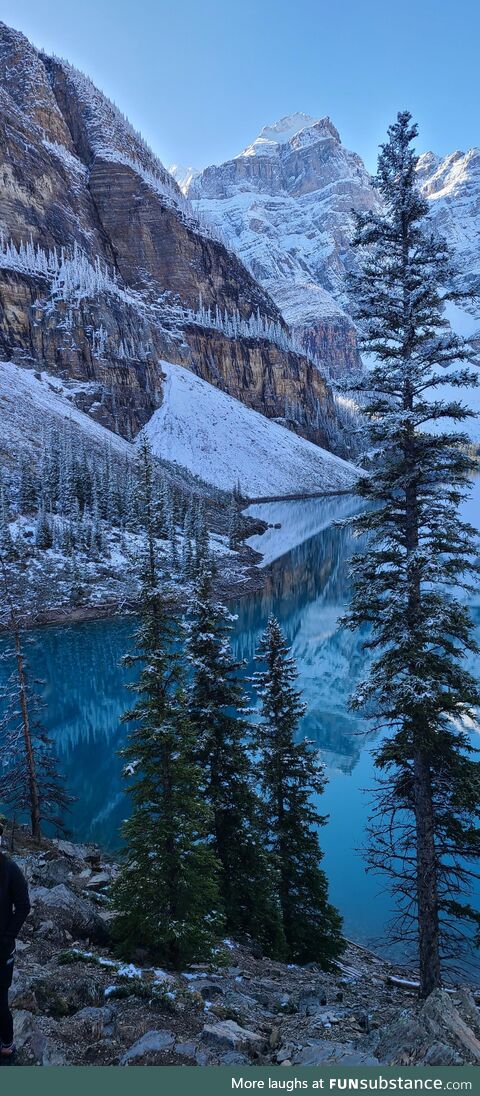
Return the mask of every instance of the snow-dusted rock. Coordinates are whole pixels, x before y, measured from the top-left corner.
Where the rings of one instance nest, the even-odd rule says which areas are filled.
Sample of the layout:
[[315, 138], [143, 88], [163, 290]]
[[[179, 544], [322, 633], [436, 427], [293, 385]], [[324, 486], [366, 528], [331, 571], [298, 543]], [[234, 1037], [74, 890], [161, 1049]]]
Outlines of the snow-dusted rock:
[[102, 943], [108, 938], [108, 933], [103, 921], [89, 902], [77, 895], [62, 883], [51, 888], [41, 887], [31, 887], [32, 912], [31, 916], [34, 924], [38, 925], [47, 918], [54, 915], [56, 925], [80, 939], [88, 939]]
[[212, 1024], [208, 1024], [204, 1026], [202, 1038], [206, 1041], [217, 1046], [222, 1046], [230, 1048], [234, 1050], [239, 1050], [247, 1048], [260, 1049], [265, 1041], [262, 1036], [241, 1026], [233, 1020], [227, 1020]]

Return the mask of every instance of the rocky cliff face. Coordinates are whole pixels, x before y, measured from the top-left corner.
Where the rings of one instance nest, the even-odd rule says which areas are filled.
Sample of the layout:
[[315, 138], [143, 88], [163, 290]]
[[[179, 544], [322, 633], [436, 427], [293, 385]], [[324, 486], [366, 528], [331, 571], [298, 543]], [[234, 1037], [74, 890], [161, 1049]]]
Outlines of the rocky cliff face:
[[[334, 408], [324, 382], [302, 355], [290, 353], [263, 337], [245, 346], [241, 337], [226, 336], [217, 321], [216, 329], [185, 322], [186, 310], [217, 308], [223, 317], [235, 314], [244, 321], [257, 312], [285, 334], [286, 326], [275, 303], [211, 227], [200, 222], [174, 180], [116, 108], [77, 70], [36, 50], [23, 35], [0, 24], [0, 169], [2, 173], [0, 271], [0, 348], [2, 356], [30, 366], [38, 365], [83, 384], [93, 385], [94, 397], [87, 409], [109, 427], [132, 438], [161, 402], [161, 375], [155, 363], [160, 357], [189, 366], [251, 406], [259, 407], [259, 393], [269, 390], [264, 413], [283, 417], [286, 398], [303, 408], [298, 426], [314, 440], [321, 438], [313, 422], [319, 401], [324, 401], [327, 416]], [[280, 379], [272, 377], [272, 356]]]

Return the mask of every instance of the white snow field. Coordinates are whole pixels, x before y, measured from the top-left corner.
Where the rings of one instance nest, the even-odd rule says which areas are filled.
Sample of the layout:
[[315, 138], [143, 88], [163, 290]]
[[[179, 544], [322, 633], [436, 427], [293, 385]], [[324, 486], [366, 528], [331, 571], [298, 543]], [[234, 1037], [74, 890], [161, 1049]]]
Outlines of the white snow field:
[[352, 487], [358, 474], [354, 466], [252, 410], [180, 366], [162, 362], [161, 366], [165, 376], [164, 401], [144, 428], [156, 456], [188, 469], [212, 485], [229, 490], [239, 483], [243, 495], [251, 498], [290, 495], [301, 493], [344, 490]]

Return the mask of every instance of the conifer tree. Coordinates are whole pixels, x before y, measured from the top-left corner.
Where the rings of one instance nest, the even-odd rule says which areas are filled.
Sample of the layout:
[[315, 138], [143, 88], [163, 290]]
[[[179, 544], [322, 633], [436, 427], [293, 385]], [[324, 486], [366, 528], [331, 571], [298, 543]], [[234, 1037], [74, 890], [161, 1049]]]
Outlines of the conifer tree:
[[37, 483], [31, 460], [26, 454], [21, 454], [20, 461], [19, 495], [18, 497], [20, 513], [26, 514], [35, 512], [37, 501]]
[[189, 692], [189, 713], [197, 744], [197, 760], [203, 771], [206, 800], [211, 808], [211, 842], [221, 865], [221, 886], [228, 931], [237, 938], [246, 934], [258, 941], [269, 955], [281, 957], [285, 949], [278, 899], [278, 879], [266, 849], [263, 813], [255, 788], [253, 768], [248, 746], [252, 731], [245, 717], [245, 699], [238, 675], [239, 664], [234, 661], [230, 645], [231, 615], [212, 596], [210, 576], [205, 571], [198, 583], [192, 603], [188, 633], [187, 655], [193, 671]]
[[231, 498], [228, 510], [228, 525], [229, 547], [234, 550], [238, 548], [241, 532], [241, 522], [239, 501], [235, 492], [233, 492]]
[[53, 532], [47, 515], [45, 511], [44, 501], [41, 500], [36, 519], [35, 532], [35, 546], [43, 550], [49, 549], [53, 543]]
[[424, 997], [441, 984], [441, 958], [454, 948], [463, 931], [461, 923], [480, 925], [480, 914], [469, 903], [469, 883], [480, 856], [480, 767], [474, 756], [464, 723], [480, 700], [477, 684], [464, 666], [465, 653], [476, 649], [468, 609], [455, 597], [455, 587], [471, 584], [474, 569], [475, 531], [457, 515], [473, 468], [468, 452], [468, 438], [448, 425], [464, 421], [473, 413], [454, 395], [459, 389], [477, 383], [471, 346], [451, 332], [444, 315], [445, 301], [460, 297], [453, 289], [455, 272], [446, 243], [432, 234], [426, 202], [416, 187], [417, 158], [411, 145], [418, 131], [405, 111], [388, 130], [388, 142], [381, 148], [375, 185], [382, 199], [382, 211], [358, 215], [355, 244], [360, 250], [360, 271], [352, 285], [362, 337], [361, 344], [372, 362], [359, 384], [377, 458], [372, 474], [359, 480], [358, 493], [372, 504], [356, 520], [356, 529], [367, 534], [366, 548], [354, 561], [354, 594], [347, 622], [353, 627], [371, 625], [373, 660], [368, 678], [357, 691], [353, 704], [372, 712], [387, 734], [375, 757], [381, 777], [377, 811], [373, 823], [372, 863], [389, 874], [402, 917], [399, 929], [403, 939], [412, 934], [419, 950], [420, 994]]
[[155, 475], [154, 461], [150, 443], [146, 435], [142, 433], [137, 450], [134, 468], [137, 506], [141, 525], [145, 534], [145, 548], [148, 558], [145, 563], [147, 569], [145, 573], [150, 576], [149, 583], [155, 585], [153, 577], [157, 574], [156, 552], [156, 539], [158, 535], [160, 518], [159, 511], [160, 506], [158, 494], [158, 486]]
[[15, 814], [28, 815], [33, 839], [40, 840], [44, 824], [53, 825], [57, 831], [64, 831], [64, 814], [72, 800], [68, 794], [59, 771], [57, 758], [52, 741], [43, 728], [39, 719], [39, 702], [29, 678], [18, 611], [10, 585], [8, 568], [4, 557], [0, 551], [0, 574], [4, 620], [12, 637], [12, 645], [4, 651], [1, 658], [13, 667], [2, 693], [4, 713], [0, 722], [0, 760], [2, 768], [0, 779], [0, 798]]
[[[126, 658], [127, 665], [139, 663], [142, 668], [136, 685], [137, 703], [124, 719], [135, 722], [125, 749], [126, 773], [132, 778], [129, 791], [133, 806], [132, 815], [123, 828], [126, 844], [121, 872], [115, 886], [114, 902], [119, 913], [116, 929], [121, 951], [127, 955], [138, 945], [147, 948], [155, 960], [178, 969], [191, 961], [208, 959], [223, 924], [218, 883], [219, 866], [208, 839], [210, 812], [204, 796], [201, 771], [195, 762], [195, 739], [187, 708], [181, 657], [175, 646], [178, 642], [180, 627], [172, 600], [160, 591], [154, 540], [154, 515], [146, 493], [146, 545], [142, 563], [141, 625], [136, 637], [137, 654]], [[141, 456], [145, 488], [149, 482], [149, 458], [146, 446]]]
[[311, 798], [323, 793], [325, 778], [308, 741], [295, 739], [305, 706], [296, 687], [298, 673], [278, 621], [272, 616], [258, 646], [256, 660], [263, 667], [255, 673], [253, 681], [261, 703], [261, 714], [257, 729], [257, 743], [260, 760], [261, 786], [264, 793], [271, 851], [275, 858], [280, 878], [280, 900], [284, 931], [290, 959], [297, 963], [318, 962], [327, 970], [343, 950], [340, 915], [329, 902], [327, 881], [320, 864], [322, 857], [317, 830], [326, 820], [318, 811]]
[[15, 544], [10, 529], [8, 500], [7, 500], [3, 484], [0, 484], [0, 551], [4, 560], [10, 561], [16, 558], [16, 551]]

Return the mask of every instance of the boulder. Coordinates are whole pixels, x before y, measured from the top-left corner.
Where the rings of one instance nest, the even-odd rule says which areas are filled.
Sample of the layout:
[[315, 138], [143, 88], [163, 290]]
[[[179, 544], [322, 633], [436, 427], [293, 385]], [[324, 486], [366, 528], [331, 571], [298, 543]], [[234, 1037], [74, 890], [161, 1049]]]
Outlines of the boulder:
[[82, 939], [89, 939], [97, 943], [105, 943], [108, 938], [107, 926], [91, 903], [73, 892], [62, 883], [51, 888], [41, 887], [32, 888], [31, 895], [33, 910], [31, 915], [33, 924], [37, 927], [43, 922], [53, 920], [56, 927], [69, 932], [75, 937]]
[[472, 1028], [463, 1019], [448, 993], [438, 988], [429, 996], [415, 1016], [408, 1010], [390, 1025], [382, 1030], [377, 1045], [377, 1054], [384, 1061], [390, 1064], [431, 1064], [440, 1065], [461, 1064], [467, 1062], [480, 1062], [480, 1042]]
[[73, 1018], [76, 1031], [78, 1031], [78, 1038], [86, 1042], [96, 1042], [102, 1039], [105, 1035], [110, 1036], [114, 1034], [115, 1020], [115, 1016], [113, 1010], [107, 1006], [101, 1007], [97, 1007], [87, 1006], [78, 1011]]
[[351, 1043], [342, 1043], [325, 1040], [318, 1040], [300, 1049], [292, 1058], [293, 1064], [304, 1066], [316, 1066], [326, 1063], [340, 1063], [344, 1065], [378, 1065], [378, 1058], [371, 1056], [368, 1052], [357, 1048]]
[[173, 1048], [175, 1041], [175, 1036], [171, 1031], [165, 1030], [151, 1030], [146, 1033], [140, 1038], [121, 1056], [119, 1064], [125, 1066], [152, 1053], [162, 1053]]
[[220, 1047], [230, 1048], [234, 1050], [241, 1050], [246, 1048], [260, 1050], [263, 1046], [265, 1041], [262, 1035], [254, 1032], [242, 1027], [233, 1020], [225, 1020], [215, 1024], [206, 1024], [203, 1030], [202, 1038], [207, 1042]]

